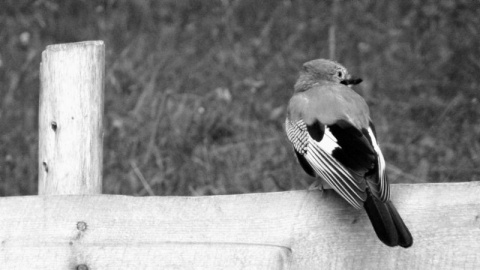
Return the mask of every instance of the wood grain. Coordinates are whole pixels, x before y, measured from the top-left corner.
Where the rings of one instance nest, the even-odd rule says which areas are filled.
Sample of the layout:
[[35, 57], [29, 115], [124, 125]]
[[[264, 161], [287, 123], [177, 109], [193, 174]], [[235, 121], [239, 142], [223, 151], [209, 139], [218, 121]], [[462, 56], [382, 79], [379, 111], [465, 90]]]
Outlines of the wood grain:
[[101, 40], [48, 46], [42, 54], [42, 61], [40, 70], [41, 76], [40, 106], [39, 117], [39, 194], [51, 195], [74, 194], [100, 194], [102, 186], [101, 182], [102, 174], [103, 125], [104, 69], [104, 44]]
[[364, 212], [353, 209], [331, 191], [297, 191], [272, 193], [198, 197], [136, 197], [112, 195], [86, 196], [37, 196], [0, 198], [0, 264], [7, 269], [73, 269], [83, 263], [90, 269], [480, 269], [480, 182], [465, 183], [398, 185], [392, 185], [392, 198], [414, 237], [414, 246], [408, 249], [386, 247], [376, 237]]

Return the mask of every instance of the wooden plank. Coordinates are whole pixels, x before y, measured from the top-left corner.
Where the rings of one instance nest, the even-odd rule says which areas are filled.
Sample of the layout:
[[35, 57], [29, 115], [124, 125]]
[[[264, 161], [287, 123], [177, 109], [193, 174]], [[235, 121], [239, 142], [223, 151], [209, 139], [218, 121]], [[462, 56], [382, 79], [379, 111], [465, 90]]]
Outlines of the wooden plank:
[[51, 45], [42, 53], [40, 102], [39, 113], [39, 194], [52, 195], [79, 194], [100, 194], [102, 189], [103, 126], [104, 68], [104, 45], [102, 41], [89, 41], [75, 43]]
[[270, 193], [198, 197], [136, 197], [112, 195], [86, 196], [37, 196], [0, 198], [0, 264], [7, 269], [73, 269], [82, 263], [92, 269], [321, 269], [480, 269], [480, 182], [461, 183], [392, 185], [392, 198], [415, 238], [414, 246], [408, 249], [386, 247], [376, 237], [364, 212], [355, 210], [344, 202], [332, 191], [297, 191]]

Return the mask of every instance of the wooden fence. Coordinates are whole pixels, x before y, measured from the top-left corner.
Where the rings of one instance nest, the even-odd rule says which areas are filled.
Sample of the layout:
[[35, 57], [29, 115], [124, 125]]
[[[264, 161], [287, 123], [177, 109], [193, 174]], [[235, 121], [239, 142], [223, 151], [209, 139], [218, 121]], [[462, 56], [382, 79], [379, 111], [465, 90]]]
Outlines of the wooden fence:
[[392, 185], [392, 199], [411, 230], [415, 244], [409, 249], [385, 247], [376, 237], [365, 213], [354, 209], [331, 191], [296, 191], [254, 194], [196, 197], [138, 197], [114, 195], [101, 195], [104, 46], [100, 41], [48, 46], [42, 57], [41, 71], [39, 181], [39, 196], [0, 197], [0, 269], [284, 269], [480, 269], [480, 182], [401, 185]]

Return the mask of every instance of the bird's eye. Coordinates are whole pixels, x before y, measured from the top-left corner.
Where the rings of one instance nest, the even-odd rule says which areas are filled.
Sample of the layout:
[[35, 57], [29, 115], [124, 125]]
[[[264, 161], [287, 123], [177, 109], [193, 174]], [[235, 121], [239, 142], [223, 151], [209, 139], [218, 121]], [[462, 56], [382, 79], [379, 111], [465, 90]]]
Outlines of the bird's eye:
[[338, 71], [337, 74], [339, 78], [343, 78], [343, 72], [342, 71]]

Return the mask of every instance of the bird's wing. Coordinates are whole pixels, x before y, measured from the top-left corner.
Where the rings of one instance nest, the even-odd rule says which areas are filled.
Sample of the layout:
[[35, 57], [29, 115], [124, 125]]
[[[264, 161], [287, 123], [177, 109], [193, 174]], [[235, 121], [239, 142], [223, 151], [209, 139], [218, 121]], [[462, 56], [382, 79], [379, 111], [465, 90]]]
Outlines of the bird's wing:
[[346, 121], [340, 121], [331, 125], [325, 125], [317, 121], [308, 125], [301, 119], [293, 121], [287, 118], [286, 125], [287, 136], [292, 143], [302, 166], [309, 175], [314, 172], [323, 179], [354, 207], [361, 208], [367, 196], [366, 192], [367, 184], [373, 195], [386, 201], [389, 195], [388, 186], [384, 172], [385, 162], [376, 141], [373, 126], [362, 132]]

